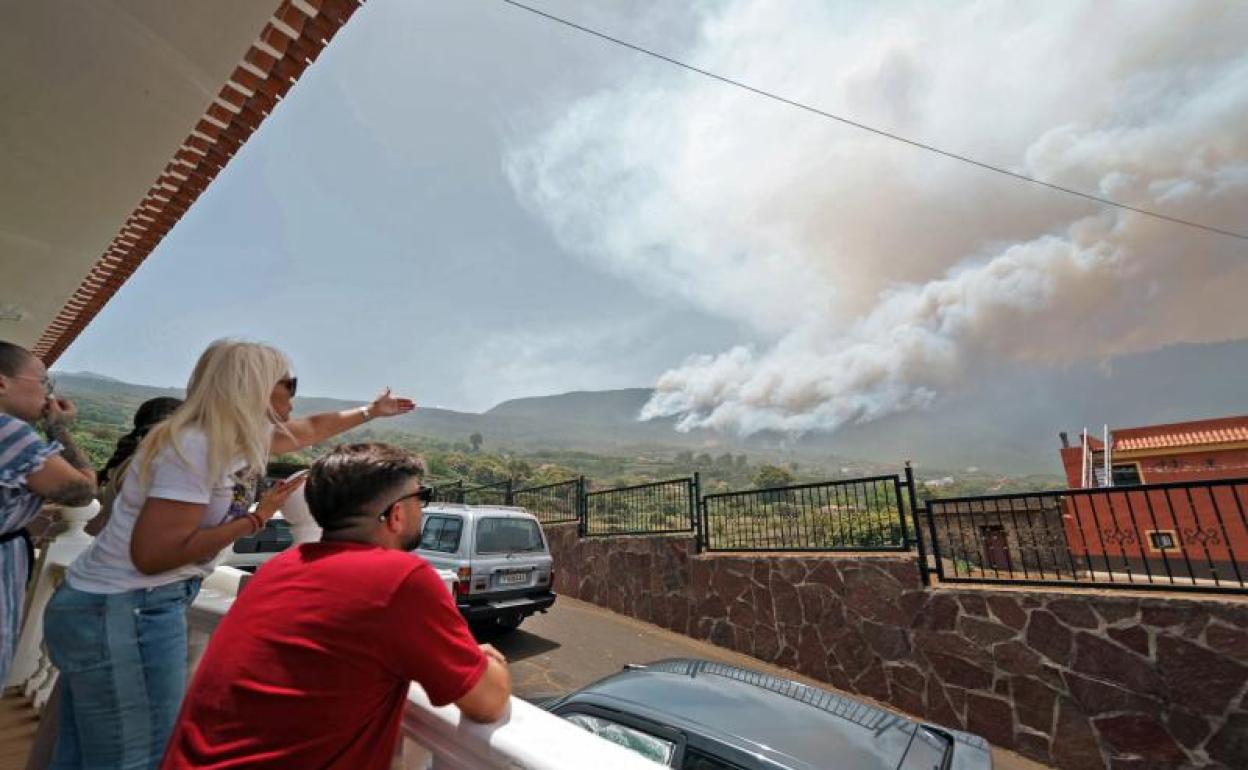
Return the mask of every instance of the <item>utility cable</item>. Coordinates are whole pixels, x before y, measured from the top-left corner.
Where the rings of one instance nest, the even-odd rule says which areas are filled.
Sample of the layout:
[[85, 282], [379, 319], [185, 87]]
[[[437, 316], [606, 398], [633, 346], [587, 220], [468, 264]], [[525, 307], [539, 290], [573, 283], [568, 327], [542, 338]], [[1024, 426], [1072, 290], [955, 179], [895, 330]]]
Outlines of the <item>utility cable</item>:
[[1228, 237], [1248, 241], [1248, 234], [1224, 229], [1134, 206], [1023, 174], [856, 121], [710, 71], [582, 25], [514, 0], [501, 0], [501, 2], [554, 22], [706, 77], [826, 118], [905, 144], [1012, 178], [1085, 199], [1100, 204], [1125, 210], [1171, 223], [1198, 229]]

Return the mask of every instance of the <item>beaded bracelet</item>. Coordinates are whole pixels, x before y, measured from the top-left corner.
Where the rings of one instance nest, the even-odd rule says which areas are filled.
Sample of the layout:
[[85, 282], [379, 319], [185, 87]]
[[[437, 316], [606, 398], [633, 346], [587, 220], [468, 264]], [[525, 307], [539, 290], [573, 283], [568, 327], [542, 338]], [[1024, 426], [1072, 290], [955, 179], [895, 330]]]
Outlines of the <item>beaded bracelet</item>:
[[254, 512], [248, 511], [246, 515], [253, 525], [253, 530], [252, 534], [255, 534], [263, 530], [265, 525], [263, 520]]

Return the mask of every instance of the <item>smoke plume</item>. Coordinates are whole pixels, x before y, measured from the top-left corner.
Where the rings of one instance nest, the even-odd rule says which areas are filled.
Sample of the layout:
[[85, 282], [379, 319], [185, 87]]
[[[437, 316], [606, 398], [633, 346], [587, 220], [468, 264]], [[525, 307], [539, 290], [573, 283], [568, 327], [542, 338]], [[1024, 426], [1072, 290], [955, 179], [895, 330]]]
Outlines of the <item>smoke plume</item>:
[[[662, 376], [642, 418], [679, 414], [681, 428], [709, 427], [739, 431], [828, 429], [922, 406], [973, 379], [1020, 362], [1065, 363], [1151, 349], [1167, 344], [1248, 338], [1248, 244], [1017, 182], [785, 106], [621, 49], [604, 53], [634, 59], [630, 80], [577, 101], [546, 131], [517, 143], [508, 156], [508, 173], [521, 198], [550, 225], [566, 248], [658, 294], [675, 295], [752, 330], [755, 343], [693, 357]], [[1062, 185], [1227, 229], [1248, 229], [1248, 3], [889, 3], [845, 9], [819, 0], [743, 1], [702, 5], [701, 33], [690, 51], [673, 52], [697, 65], [848, 117]]]

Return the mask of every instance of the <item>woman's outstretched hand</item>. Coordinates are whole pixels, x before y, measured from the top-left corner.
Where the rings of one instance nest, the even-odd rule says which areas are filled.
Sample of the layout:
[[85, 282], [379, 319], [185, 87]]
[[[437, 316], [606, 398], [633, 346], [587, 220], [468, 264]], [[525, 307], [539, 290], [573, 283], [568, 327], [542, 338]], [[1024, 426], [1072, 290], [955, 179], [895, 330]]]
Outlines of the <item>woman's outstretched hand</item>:
[[388, 386], [372, 403], [369, 408], [370, 415], [374, 417], [392, 417], [413, 411], [417, 405], [411, 399], [393, 396]]

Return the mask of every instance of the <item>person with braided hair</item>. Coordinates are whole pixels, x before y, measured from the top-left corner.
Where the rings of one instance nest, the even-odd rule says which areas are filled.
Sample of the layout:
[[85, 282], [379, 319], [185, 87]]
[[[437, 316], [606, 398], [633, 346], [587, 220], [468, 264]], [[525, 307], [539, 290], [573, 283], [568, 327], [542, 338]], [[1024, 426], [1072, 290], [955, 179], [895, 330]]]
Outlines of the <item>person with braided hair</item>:
[[172, 397], [156, 397], [141, 403], [132, 420], [133, 429], [119, 440], [114, 452], [103, 468], [99, 471], [98, 478], [101, 485], [108, 483], [112, 472], [132, 457], [140, 442], [153, 427], [170, 416], [176, 408], [182, 405], [183, 400]]
[[87, 524], [86, 532], [94, 537], [101, 531], [107, 521], [131, 460], [140, 443], [152, 428], [170, 416], [176, 408], [183, 403], [181, 399], [170, 397], [156, 397], [141, 403], [133, 418], [133, 429], [119, 440], [113, 454], [98, 474], [100, 513]]

